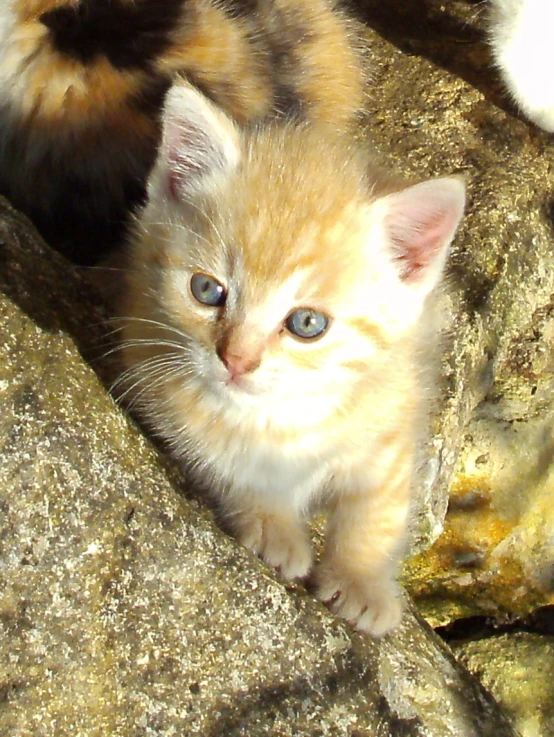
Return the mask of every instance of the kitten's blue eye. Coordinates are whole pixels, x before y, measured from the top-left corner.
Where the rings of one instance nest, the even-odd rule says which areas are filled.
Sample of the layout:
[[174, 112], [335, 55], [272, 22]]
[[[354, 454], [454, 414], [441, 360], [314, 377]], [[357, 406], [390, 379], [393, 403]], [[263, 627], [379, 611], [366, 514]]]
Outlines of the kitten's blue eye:
[[224, 304], [227, 296], [225, 288], [214, 278], [205, 274], [197, 273], [192, 276], [190, 285], [193, 296], [202, 304], [210, 306], [220, 306]]
[[327, 329], [329, 325], [329, 318], [324, 314], [312, 309], [301, 308], [296, 310], [289, 315], [285, 322], [285, 326], [294, 336], [308, 340], [320, 337]]

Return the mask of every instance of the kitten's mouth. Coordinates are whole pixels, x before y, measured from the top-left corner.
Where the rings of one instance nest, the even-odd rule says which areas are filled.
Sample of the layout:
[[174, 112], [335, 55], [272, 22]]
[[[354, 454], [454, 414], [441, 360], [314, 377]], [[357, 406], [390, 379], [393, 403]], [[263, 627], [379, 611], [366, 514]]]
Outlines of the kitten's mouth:
[[212, 376], [213, 385], [219, 394], [230, 395], [237, 398], [243, 397], [257, 397], [264, 393], [263, 387], [249, 375], [232, 376], [226, 371], [221, 371], [217, 370]]
[[242, 376], [236, 377], [232, 377], [228, 376], [224, 382], [226, 388], [234, 393], [245, 394], [253, 396], [258, 395], [261, 393], [251, 380]]

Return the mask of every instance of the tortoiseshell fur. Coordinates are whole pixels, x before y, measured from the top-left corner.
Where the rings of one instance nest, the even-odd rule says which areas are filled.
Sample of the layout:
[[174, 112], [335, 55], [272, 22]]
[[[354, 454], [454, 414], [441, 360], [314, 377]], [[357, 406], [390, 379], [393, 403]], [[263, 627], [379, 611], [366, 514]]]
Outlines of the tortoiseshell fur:
[[159, 136], [159, 112], [168, 86], [176, 75], [183, 75], [241, 125], [271, 117], [288, 116], [326, 121], [341, 129], [352, 124], [364, 103], [364, 55], [352, 22], [333, 0], [3, 0], [0, 9], [0, 192], [31, 217], [45, 236], [76, 260], [91, 252], [98, 255], [121, 238], [130, 206], [143, 202], [145, 179], [153, 163]]

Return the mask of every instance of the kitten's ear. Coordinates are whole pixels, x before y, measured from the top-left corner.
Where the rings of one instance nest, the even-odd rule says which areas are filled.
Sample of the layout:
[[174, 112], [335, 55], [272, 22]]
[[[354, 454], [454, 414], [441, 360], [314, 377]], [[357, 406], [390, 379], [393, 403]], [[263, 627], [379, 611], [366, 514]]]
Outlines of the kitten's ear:
[[382, 224], [386, 244], [390, 249], [401, 279], [404, 283], [417, 289], [424, 296], [434, 288], [440, 279], [450, 244], [463, 214], [465, 202], [465, 186], [462, 180], [455, 178], [442, 178], [428, 181], [415, 185], [385, 197], [378, 203], [381, 210]]
[[217, 181], [236, 166], [240, 157], [240, 143], [237, 129], [231, 120], [197, 90], [182, 82], [173, 85], [166, 96], [162, 119], [163, 126], [162, 139], [155, 172], [150, 186], [172, 200], [186, 200], [196, 193], [208, 192]]

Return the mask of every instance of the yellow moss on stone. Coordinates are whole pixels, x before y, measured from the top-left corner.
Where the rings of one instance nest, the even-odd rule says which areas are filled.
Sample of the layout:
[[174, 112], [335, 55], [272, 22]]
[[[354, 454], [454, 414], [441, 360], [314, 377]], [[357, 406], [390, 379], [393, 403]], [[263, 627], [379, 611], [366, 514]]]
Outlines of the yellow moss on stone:
[[487, 614], [501, 620], [525, 615], [546, 602], [544, 596], [530, 580], [519, 561], [511, 555], [496, 554], [499, 548], [517, 526], [518, 518], [507, 519], [495, 509], [490, 491], [490, 483], [485, 474], [479, 475], [458, 474], [453, 481], [449, 506], [443, 533], [429, 549], [408, 559], [404, 565], [403, 578], [419, 609], [433, 626], [444, 625], [456, 618]]

